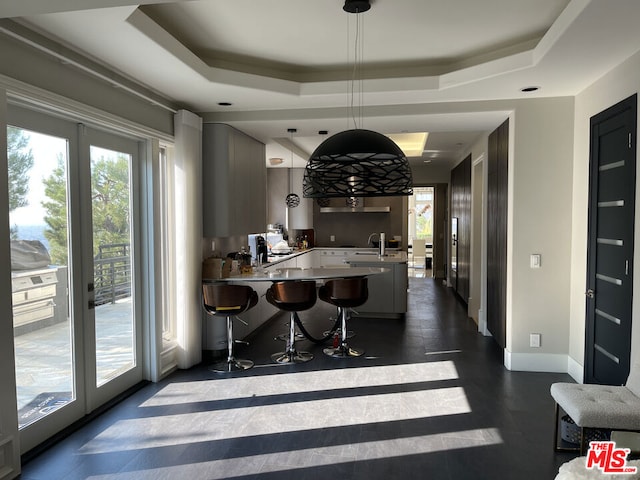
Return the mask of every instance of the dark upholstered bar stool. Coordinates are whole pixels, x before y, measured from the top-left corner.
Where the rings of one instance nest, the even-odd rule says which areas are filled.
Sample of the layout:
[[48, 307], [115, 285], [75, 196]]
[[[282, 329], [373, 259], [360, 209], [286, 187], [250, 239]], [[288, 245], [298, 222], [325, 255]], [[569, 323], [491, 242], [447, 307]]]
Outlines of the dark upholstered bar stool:
[[309, 309], [314, 306], [317, 298], [315, 281], [282, 281], [273, 283], [266, 293], [266, 300], [281, 310], [290, 312], [289, 329], [289, 338], [288, 338], [285, 351], [276, 353], [270, 356], [273, 361], [279, 363], [304, 363], [314, 358], [311, 353], [297, 350], [295, 344], [295, 320], [297, 312]]
[[365, 350], [351, 347], [347, 344], [347, 322], [350, 317], [349, 309], [364, 304], [368, 298], [368, 292], [367, 279], [364, 277], [354, 277], [350, 278], [336, 279], [327, 281], [319, 290], [319, 295], [320, 299], [331, 304], [336, 306], [338, 310], [338, 315], [341, 321], [341, 337], [340, 344], [335, 348], [326, 348], [322, 351], [327, 355], [336, 358], [345, 358], [361, 356]]
[[258, 295], [251, 287], [242, 285], [222, 284], [203, 284], [203, 301], [205, 310], [209, 315], [221, 317], [226, 317], [227, 325], [227, 338], [228, 356], [226, 361], [219, 362], [209, 367], [209, 370], [217, 372], [228, 372], [245, 370], [251, 368], [254, 364], [251, 360], [235, 359], [233, 352], [234, 339], [233, 336], [233, 318], [237, 315], [247, 311], [258, 303]]

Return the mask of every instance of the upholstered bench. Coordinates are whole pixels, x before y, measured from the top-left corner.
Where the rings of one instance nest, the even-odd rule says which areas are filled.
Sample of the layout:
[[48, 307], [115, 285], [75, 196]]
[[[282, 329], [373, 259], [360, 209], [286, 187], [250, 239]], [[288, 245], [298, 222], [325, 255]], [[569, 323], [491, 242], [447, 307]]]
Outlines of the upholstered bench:
[[640, 369], [639, 365], [633, 365], [625, 386], [614, 386], [590, 384], [556, 383], [551, 385], [550, 393], [556, 403], [554, 447], [556, 451], [577, 449], [560, 448], [558, 440], [559, 418], [559, 411], [561, 407], [580, 429], [580, 451], [584, 455], [588, 446], [584, 430], [585, 428], [629, 431], [640, 431]]

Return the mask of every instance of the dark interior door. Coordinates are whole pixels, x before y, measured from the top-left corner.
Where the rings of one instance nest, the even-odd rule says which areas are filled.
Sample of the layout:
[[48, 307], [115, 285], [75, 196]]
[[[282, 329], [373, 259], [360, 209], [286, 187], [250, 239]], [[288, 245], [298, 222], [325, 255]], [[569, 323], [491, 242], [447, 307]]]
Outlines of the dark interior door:
[[634, 232], [635, 180], [636, 149], [635, 145], [637, 100], [635, 95], [591, 118], [590, 172], [590, 192], [588, 245], [587, 298], [585, 381], [589, 383], [620, 385], [626, 381], [630, 367]]
[[[470, 292], [471, 215], [471, 155], [469, 155], [452, 170], [451, 179], [451, 201], [452, 223], [452, 256], [451, 260], [452, 286], [459, 297], [464, 303], [468, 303]], [[453, 218], [456, 218], [455, 239], [454, 239]]]
[[495, 131], [490, 134], [488, 141], [488, 179], [487, 202], [487, 326], [494, 339], [503, 349], [506, 345], [506, 286], [507, 264], [508, 164], [509, 138], [509, 120], [505, 120]]

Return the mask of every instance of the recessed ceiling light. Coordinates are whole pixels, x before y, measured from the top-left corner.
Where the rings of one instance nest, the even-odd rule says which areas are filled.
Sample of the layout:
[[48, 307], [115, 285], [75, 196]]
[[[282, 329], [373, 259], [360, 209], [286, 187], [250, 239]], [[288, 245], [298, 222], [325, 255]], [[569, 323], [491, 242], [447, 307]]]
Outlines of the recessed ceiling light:
[[232, 103], [230, 102], [219, 102], [218, 105], [221, 106], [232, 106]]
[[534, 86], [529, 86], [521, 89], [521, 92], [526, 93], [534, 92], [540, 89], [540, 87]]

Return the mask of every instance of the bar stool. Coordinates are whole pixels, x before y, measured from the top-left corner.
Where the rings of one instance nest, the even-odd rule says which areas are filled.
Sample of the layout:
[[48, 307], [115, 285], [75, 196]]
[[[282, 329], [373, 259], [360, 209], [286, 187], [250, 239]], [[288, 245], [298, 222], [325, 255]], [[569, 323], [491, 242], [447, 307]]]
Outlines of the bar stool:
[[281, 310], [290, 312], [289, 331], [289, 336], [285, 351], [276, 353], [271, 356], [272, 360], [277, 363], [285, 364], [290, 363], [302, 363], [313, 359], [313, 354], [305, 351], [297, 351], [295, 344], [295, 320], [298, 312], [309, 309], [314, 306], [317, 298], [315, 281], [282, 281], [278, 282], [274, 282], [267, 291], [265, 297], [268, 302]]
[[349, 309], [362, 305], [368, 300], [368, 293], [367, 278], [363, 277], [353, 277], [351, 278], [334, 279], [326, 282], [319, 290], [319, 295], [320, 299], [337, 307], [338, 311], [338, 316], [341, 321], [341, 338], [340, 345], [334, 348], [326, 348], [322, 351], [327, 355], [336, 358], [346, 358], [355, 357], [363, 355], [364, 350], [358, 348], [350, 347], [347, 343], [347, 322], [350, 317]]
[[[284, 342], [288, 341], [290, 335], [288, 329], [287, 331], [276, 335], [273, 340], [284, 341]], [[288, 268], [284, 268], [278, 269], [284, 272], [294, 270], [302, 270], [302, 268], [298, 267], [286, 267]], [[295, 334], [295, 338], [300, 340], [304, 340], [305, 338], [304, 334], [302, 332], [296, 331]]]
[[210, 315], [220, 317], [226, 317], [227, 325], [227, 340], [228, 356], [226, 361], [220, 361], [209, 367], [211, 371], [223, 373], [246, 370], [252, 367], [255, 364], [249, 360], [235, 358], [233, 352], [234, 339], [233, 336], [233, 318], [242, 313], [247, 311], [256, 305], [258, 301], [258, 295], [251, 287], [242, 285], [220, 284], [203, 284], [203, 300], [205, 311]]

